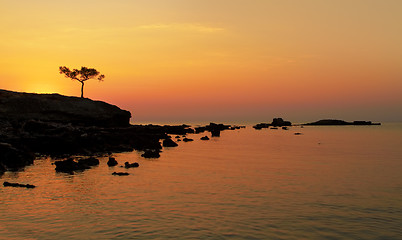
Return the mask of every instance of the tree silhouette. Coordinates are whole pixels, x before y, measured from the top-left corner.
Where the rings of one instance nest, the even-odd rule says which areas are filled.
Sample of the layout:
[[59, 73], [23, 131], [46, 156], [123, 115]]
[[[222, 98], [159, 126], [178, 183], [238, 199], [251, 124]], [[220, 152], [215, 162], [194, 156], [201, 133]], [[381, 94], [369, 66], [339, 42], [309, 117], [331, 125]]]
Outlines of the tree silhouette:
[[76, 69], [70, 70], [68, 67], [64, 66], [59, 66], [60, 74], [63, 74], [68, 78], [79, 81], [82, 84], [81, 89], [81, 98], [85, 97], [84, 96], [83, 92], [84, 86], [84, 82], [90, 79], [96, 78], [96, 76], [99, 81], [104, 81], [102, 80], [106, 77], [103, 74], [99, 76], [100, 72], [97, 71], [97, 70], [93, 68], [81, 67], [81, 69], [80, 70]]

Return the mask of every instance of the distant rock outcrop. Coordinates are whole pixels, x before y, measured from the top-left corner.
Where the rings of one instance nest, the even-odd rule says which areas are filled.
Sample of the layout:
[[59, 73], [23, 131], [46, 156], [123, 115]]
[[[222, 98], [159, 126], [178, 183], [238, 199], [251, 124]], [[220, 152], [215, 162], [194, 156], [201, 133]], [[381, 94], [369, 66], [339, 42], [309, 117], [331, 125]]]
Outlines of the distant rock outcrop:
[[6, 119], [11, 122], [25, 121], [30, 120], [38, 120], [43, 122], [62, 123], [77, 125], [117, 127], [128, 126], [132, 114], [128, 111], [123, 110], [116, 106], [100, 101], [94, 101], [87, 98], [70, 97], [57, 94], [45, 94], [25, 93], [15, 92], [4, 90], [0, 90], [0, 119]]
[[[281, 118], [274, 118], [271, 123], [260, 123], [253, 126], [254, 129], [259, 130], [263, 128], [269, 128], [270, 126], [275, 127], [283, 127], [292, 126], [292, 123], [289, 121], [285, 121]], [[276, 129], [278, 128], [274, 128], [272, 129]]]
[[324, 119], [315, 122], [303, 124], [304, 125], [324, 126], [335, 125], [381, 125], [381, 123], [373, 123], [370, 121], [359, 121], [347, 122], [343, 120], [331, 119]]

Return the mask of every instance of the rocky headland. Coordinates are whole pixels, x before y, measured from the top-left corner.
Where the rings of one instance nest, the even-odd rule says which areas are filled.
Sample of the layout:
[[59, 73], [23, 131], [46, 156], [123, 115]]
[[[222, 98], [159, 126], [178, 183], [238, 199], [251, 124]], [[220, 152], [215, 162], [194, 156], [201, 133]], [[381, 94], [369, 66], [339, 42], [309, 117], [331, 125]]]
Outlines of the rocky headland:
[[[0, 174], [7, 170], [17, 170], [33, 163], [34, 159], [39, 156], [47, 156], [64, 159], [66, 166], [62, 163], [58, 163], [57, 169], [67, 169], [61, 171], [70, 172], [79, 169], [84, 169], [91, 165], [81, 160], [75, 161], [69, 157], [74, 156], [89, 156], [104, 155], [116, 152], [142, 151], [143, 158], [159, 158], [162, 147], [173, 147], [178, 145], [169, 135], [177, 135], [184, 136], [190, 133], [209, 131], [212, 136], [219, 136], [221, 131], [229, 129], [237, 129], [241, 127], [213, 123], [194, 129], [187, 125], [164, 126], [156, 125], [130, 125], [131, 113], [116, 106], [100, 101], [94, 101], [86, 98], [72, 97], [55, 94], [45, 94], [23, 93], [4, 90], [0, 90]], [[183, 141], [190, 139], [184, 137]]]

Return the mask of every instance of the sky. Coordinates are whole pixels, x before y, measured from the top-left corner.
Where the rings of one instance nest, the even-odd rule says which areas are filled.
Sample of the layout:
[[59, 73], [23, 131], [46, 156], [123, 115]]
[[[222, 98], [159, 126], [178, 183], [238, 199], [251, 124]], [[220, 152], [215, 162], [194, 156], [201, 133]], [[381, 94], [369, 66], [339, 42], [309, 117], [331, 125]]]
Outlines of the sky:
[[85, 83], [84, 95], [91, 99], [105, 101], [131, 111], [133, 123], [163, 123], [222, 122], [253, 123], [270, 121], [275, 117], [282, 117], [293, 122], [305, 122], [328, 118], [349, 120], [402, 121], [402, 1], [341, 0], [333, 1], [311, 0], [274, 0], [103, 0], [17, 0], [0, 0], [0, 88], [15, 91], [43, 93], [56, 93], [73, 96], [80, 96], [80, 83], [63, 77], [58, 71], [59, 65], [73, 68], [90, 67], [96, 69], [106, 76], [105, 81], [90, 80]]

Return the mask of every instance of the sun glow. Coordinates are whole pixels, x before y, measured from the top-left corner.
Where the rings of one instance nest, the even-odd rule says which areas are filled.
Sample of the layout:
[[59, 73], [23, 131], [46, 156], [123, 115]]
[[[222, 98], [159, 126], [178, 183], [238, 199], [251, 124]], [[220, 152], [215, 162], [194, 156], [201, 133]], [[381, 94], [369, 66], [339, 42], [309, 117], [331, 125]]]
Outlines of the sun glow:
[[[360, 111], [355, 106], [359, 102], [376, 115], [385, 109], [396, 118], [402, 119], [402, 113], [397, 106], [402, 104], [402, 97], [397, 90], [402, 88], [401, 55], [402, 32], [400, 28], [402, 1], [387, 2], [362, 0], [349, 1], [285, 1], [255, 0], [252, 4], [241, 1], [194, 1], [164, 0], [148, 1], [98, 0], [95, 5], [90, 1], [71, 1], [78, 4], [63, 4], [58, 1], [0, 1], [0, 87], [9, 90], [42, 93], [59, 93], [65, 95], [80, 96], [80, 84], [65, 78], [58, 73], [59, 66], [78, 68], [82, 66], [94, 68], [105, 74], [106, 78], [102, 85], [90, 80], [85, 86], [84, 93], [86, 97], [120, 104], [139, 119], [175, 118], [180, 119], [194, 114], [198, 110], [188, 111], [188, 105], [195, 104], [197, 109], [205, 109], [204, 117], [214, 119], [217, 111], [206, 111], [219, 107], [224, 110], [231, 109], [240, 116], [252, 115], [270, 118], [281, 109], [291, 112], [301, 112], [301, 120], [313, 112], [332, 113], [323, 117], [355, 118], [350, 113]], [[370, 103], [381, 101], [381, 106]]]

